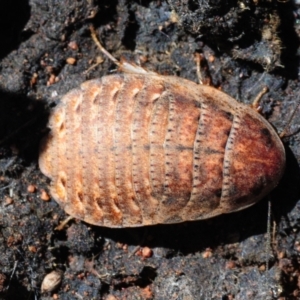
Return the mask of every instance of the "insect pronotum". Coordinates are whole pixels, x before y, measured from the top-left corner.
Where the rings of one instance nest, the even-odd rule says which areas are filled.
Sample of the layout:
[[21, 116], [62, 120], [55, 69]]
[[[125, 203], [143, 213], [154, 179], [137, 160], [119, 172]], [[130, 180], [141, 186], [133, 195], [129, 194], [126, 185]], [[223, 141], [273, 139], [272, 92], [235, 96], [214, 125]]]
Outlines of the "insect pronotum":
[[92, 224], [111, 227], [131, 227], [163, 223], [172, 223], [209, 218], [220, 214], [229, 213], [246, 208], [260, 200], [276, 186], [282, 176], [285, 166], [285, 151], [279, 136], [268, 122], [252, 108], [237, 101], [228, 95], [212, 87], [197, 84], [181, 78], [170, 76], [163, 76], [126, 62], [119, 62], [108, 53], [98, 42], [100, 48], [124, 73], [111, 75], [85, 82], [79, 87], [66, 94], [52, 113], [49, 121], [50, 133], [42, 142], [39, 161], [40, 168], [44, 174], [52, 179], [51, 194], [68, 214]]

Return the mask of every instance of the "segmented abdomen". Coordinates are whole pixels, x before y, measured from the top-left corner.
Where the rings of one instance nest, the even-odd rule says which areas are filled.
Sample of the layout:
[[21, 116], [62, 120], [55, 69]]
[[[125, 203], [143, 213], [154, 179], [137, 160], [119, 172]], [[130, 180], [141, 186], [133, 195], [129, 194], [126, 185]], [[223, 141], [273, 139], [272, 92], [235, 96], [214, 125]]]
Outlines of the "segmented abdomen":
[[[43, 143], [40, 159], [40, 165], [43, 172], [52, 179], [51, 195], [64, 207], [66, 212], [89, 223], [112, 227], [136, 226], [161, 223], [175, 223], [183, 221], [205, 218], [249, 205], [251, 198], [261, 196], [271, 189], [270, 182], [274, 176], [275, 161], [280, 157], [280, 149], [274, 154], [255, 157], [260, 151], [266, 151], [278, 146], [268, 123], [260, 123], [244, 112], [243, 107], [237, 104], [234, 109], [229, 105], [220, 105], [206, 93], [206, 89], [191, 83], [186, 86], [180, 84], [181, 79], [170, 79], [171, 77], [123, 74], [104, 77], [98, 80], [88, 81], [66, 95], [54, 111], [50, 120], [51, 134]], [[240, 171], [243, 167], [251, 169], [256, 178], [241, 183], [239, 179]], [[248, 138], [255, 138], [250, 147], [258, 147], [251, 155], [246, 147]], [[268, 164], [272, 164], [272, 169], [265, 171]], [[241, 123], [247, 124], [246, 130], [242, 128]], [[262, 142], [266, 135], [269, 142]], [[195, 87], [199, 92], [189, 90]], [[248, 166], [249, 156], [252, 162]]]

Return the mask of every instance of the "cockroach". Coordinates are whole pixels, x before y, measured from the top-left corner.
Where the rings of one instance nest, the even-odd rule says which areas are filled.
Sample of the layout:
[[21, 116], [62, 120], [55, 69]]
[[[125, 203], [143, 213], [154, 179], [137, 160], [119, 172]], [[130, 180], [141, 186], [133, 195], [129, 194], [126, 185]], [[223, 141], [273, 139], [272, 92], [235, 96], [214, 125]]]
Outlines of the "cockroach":
[[204, 219], [223, 214], [230, 213], [249, 207], [267, 195], [278, 183], [285, 169], [285, 152], [281, 139], [271, 125], [254, 109], [247, 105], [240, 103], [225, 93], [209, 86], [197, 84], [188, 80], [172, 76], [163, 76], [127, 62], [119, 62], [107, 52], [97, 40], [93, 31], [92, 35], [102, 52], [116, 64], [123, 72], [84, 82], [81, 86], [67, 93], [53, 111], [49, 120], [50, 133], [41, 143], [39, 162], [41, 171], [52, 180], [50, 193], [68, 214], [91, 224], [110, 227], [134, 227], [147, 225], [177, 223], [187, 221]]

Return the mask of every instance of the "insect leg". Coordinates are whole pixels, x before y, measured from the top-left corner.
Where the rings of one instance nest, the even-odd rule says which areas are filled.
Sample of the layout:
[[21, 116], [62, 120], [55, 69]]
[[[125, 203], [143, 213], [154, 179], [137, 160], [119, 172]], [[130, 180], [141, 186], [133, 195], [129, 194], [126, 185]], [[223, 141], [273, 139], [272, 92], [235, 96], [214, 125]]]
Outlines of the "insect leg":
[[203, 54], [197, 53], [195, 53], [196, 69], [198, 79], [199, 83], [200, 84], [207, 85], [211, 85], [211, 77], [206, 74], [205, 78], [202, 77], [201, 68], [201, 63], [203, 64], [204, 60], [206, 64], [207, 67], [207, 63], [205, 58]]
[[260, 114], [261, 110], [260, 102], [264, 94], [266, 94], [268, 91], [268, 87], [266, 86], [262, 88], [262, 89], [255, 98], [252, 103], [251, 106], [254, 110], [257, 110]]

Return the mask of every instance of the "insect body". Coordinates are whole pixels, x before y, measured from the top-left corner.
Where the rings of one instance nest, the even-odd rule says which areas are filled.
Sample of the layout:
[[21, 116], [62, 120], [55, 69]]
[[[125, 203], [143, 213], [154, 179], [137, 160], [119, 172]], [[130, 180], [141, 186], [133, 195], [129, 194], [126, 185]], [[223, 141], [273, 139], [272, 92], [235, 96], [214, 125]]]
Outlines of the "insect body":
[[42, 172], [52, 179], [51, 194], [68, 214], [92, 224], [111, 227], [131, 227], [163, 223], [176, 223], [191, 220], [198, 220], [243, 209], [257, 202], [276, 186], [282, 175], [285, 164], [285, 151], [280, 139], [270, 124], [254, 110], [247, 106], [238, 102], [226, 94], [211, 87], [196, 84], [181, 78], [160, 75], [146, 71], [112, 75], [85, 82], [81, 86], [65, 95], [50, 117], [49, 125], [51, 132], [42, 143], [39, 162]]

